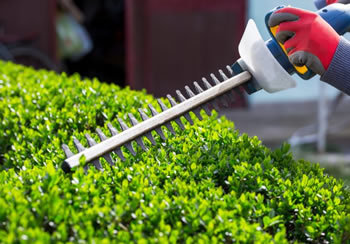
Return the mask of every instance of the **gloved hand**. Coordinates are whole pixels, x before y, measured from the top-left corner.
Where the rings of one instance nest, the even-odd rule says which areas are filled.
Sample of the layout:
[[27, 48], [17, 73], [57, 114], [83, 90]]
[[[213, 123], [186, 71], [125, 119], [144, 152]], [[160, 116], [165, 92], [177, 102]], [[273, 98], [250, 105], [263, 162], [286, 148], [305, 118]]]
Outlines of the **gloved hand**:
[[350, 0], [314, 0], [314, 3], [318, 10], [319, 9], [320, 9], [331, 4], [335, 3], [339, 3], [346, 4], [350, 3]]
[[340, 41], [340, 37], [332, 27], [316, 13], [296, 8], [286, 7], [275, 12], [271, 15], [268, 24], [271, 27], [279, 26], [277, 30], [276, 39], [284, 45], [287, 51], [290, 62], [297, 66], [303, 66], [305, 65], [315, 73], [322, 76], [328, 68], [332, 60]]

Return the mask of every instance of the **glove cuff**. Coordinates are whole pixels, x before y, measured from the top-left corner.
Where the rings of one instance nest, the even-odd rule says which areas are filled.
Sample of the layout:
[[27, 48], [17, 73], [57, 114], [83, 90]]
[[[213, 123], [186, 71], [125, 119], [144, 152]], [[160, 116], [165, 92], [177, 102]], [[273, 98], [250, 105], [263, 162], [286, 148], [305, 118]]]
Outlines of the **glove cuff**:
[[346, 40], [346, 39], [342, 37], [339, 43], [338, 47], [331, 63], [328, 69], [321, 78], [321, 80], [333, 86], [349, 95], [350, 95], [350, 68], [349, 70], [350, 64], [350, 42]]

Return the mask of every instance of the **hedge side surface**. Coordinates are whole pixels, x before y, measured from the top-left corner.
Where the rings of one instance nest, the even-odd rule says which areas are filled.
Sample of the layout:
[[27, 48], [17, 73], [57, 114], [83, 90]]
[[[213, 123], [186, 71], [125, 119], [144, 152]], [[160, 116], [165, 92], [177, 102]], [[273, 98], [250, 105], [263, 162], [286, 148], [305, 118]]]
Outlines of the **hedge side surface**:
[[137, 156], [133, 157], [123, 148], [127, 162], [122, 162], [113, 154], [117, 166], [111, 167], [102, 159], [105, 168], [103, 172], [92, 169], [85, 174], [81, 167], [70, 174], [65, 174], [59, 167], [65, 155], [60, 147], [62, 143], [68, 143], [73, 150], [72, 136], [77, 137], [87, 147], [84, 133], [89, 132], [99, 141], [94, 132], [97, 126], [110, 136], [106, 126], [109, 121], [119, 129], [116, 121], [117, 117], [126, 119], [127, 113], [132, 113], [140, 120], [137, 109], [145, 108], [149, 102], [159, 109], [155, 99], [143, 91], [136, 91], [81, 78], [77, 75], [70, 76], [44, 71], [38, 71], [9, 63], [0, 63], [0, 243], [24, 242], [39, 243], [57, 242], [134, 243], [294, 243], [349, 243], [349, 202], [350, 196], [341, 182], [324, 174], [322, 169], [317, 165], [302, 161], [294, 161], [287, 144], [273, 152], [262, 145], [258, 139], [239, 134], [234, 125], [223, 117], [218, 118], [215, 111], [212, 117], [204, 116], [203, 122], [195, 119], [195, 127], [184, 121], [187, 130], [182, 131], [175, 125], [178, 137], [166, 132], [167, 139], [164, 143], [155, 135], [158, 145], [152, 147], [149, 141], [145, 140], [150, 150], [143, 153], [139, 147]]

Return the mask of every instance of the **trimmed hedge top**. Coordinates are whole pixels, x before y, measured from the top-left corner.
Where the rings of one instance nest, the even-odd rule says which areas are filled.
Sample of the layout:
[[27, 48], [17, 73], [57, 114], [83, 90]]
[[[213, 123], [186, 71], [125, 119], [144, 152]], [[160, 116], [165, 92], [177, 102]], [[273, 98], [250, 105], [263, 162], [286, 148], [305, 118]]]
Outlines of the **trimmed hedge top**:
[[191, 126], [185, 122], [187, 130], [181, 131], [177, 128], [177, 138], [167, 133], [168, 140], [162, 143], [155, 134], [158, 145], [153, 146], [147, 141], [150, 151], [144, 152], [139, 148], [137, 156], [133, 157], [125, 150], [126, 162], [122, 162], [113, 154], [117, 166], [112, 168], [102, 159], [105, 169], [102, 173], [92, 168], [86, 175], [81, 167], [71, 174], [66, 174], [59, 168], [65, 156], [60, 147], [62, 143], [68, 143], [73, 149], [72, 136], [76, 136], [87, 147], [84, 133], [94, 131], [98, 126], [109, 136], [106, 126], [109, 121], [118, 129], [117, 116], [125, 119], [128, 112], [138, 117], [137, 109], [151, 103], [157, 107], [156, 99], [142, 91], [135, 91], [81, 78], [77, 75], [69, 77], [45, 71], [38, 71], [9, 63], [0, 62], [0, 161], [2, 168], [0, 172], [0, 240], [5, 243], [20, 242], [93, 242], [99, 243], [124, 242], [151, 243], [155, 242], [218, 243], [286, 243], [290, 242], [337, 243], [349, 241], [350, 196], [341, 182], [324, 174], [318, 165], [293, 160], [288, 144], [273, 152], [262, 145], [258, 139], [238, 134], [232, 123], [223, 118], [207, 117], [203, 112], [204, 122], [196, 120], [196, 126]]

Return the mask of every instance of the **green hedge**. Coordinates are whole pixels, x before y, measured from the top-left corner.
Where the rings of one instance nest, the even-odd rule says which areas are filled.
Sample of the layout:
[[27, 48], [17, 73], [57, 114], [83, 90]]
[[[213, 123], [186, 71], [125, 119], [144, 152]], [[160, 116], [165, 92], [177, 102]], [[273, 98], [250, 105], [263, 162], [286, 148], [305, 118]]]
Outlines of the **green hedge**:
[[116, 166], [111, 168], [102, 160], [106, 170], [102, 172], [92, 169], [86, 175], [81, 167], [71, 174], [64, 174], [60, 167], [64, 154], [60, 147], [62, 143], [67, 143], [73, 149], [72, 136], [76, 136], [87, 147], [84, 133], [95, 131], [97, 126], [109, 135], [106, 125], [109, 121], [119, 128], [116, 122], [118, 116], [125, 119], [128, 112], [138, 116], [137, 109], [151, 103], [158, 108], [155, 99], [143, 91], [136, 91], [85, 79], [78, 76], [57, 75], [53, 72], [37, 71], [9, 63], [0, 62], [0, 160], [2, 168], [0, 172], [0, 239], [2, 243], [23, 242], [94, 242], [98, 243], [121, 242], [150, 243], [154, 242], [219, 243], [287, 243], [291, 242], [330, 243], [349, 242], [349, 195], [341, 182], [324, 174], [322, 169], [317, 165], [294, 160], [287, 144], [273, 152], [262, 145], [258, 139], [239, 134], [234, 128], [233, 123], [224, 118], [206, 117], [203, 112], [204, 121], [197, 121], [195, 126], [186, 125], [186, 131], [181, 131], [176, 126], [177, 138], [167, 133], [168, 140], [162, 143], [156, 135], [158, 145], [153, 147], [145, 140], [151, 149], [143, 153], [139, 147], [136, 158], [125, 151], [126, 163], [116, 159]]

